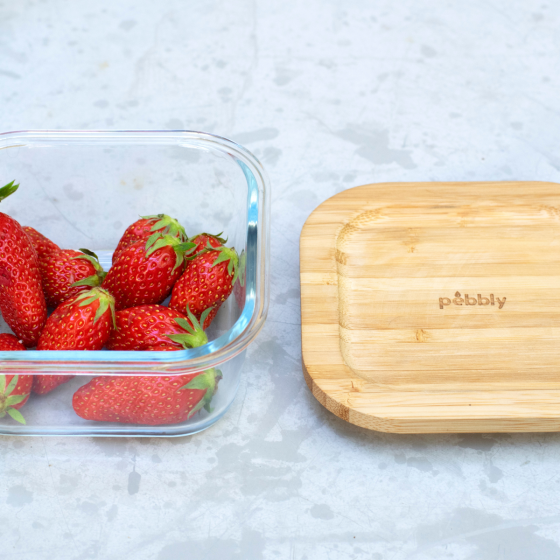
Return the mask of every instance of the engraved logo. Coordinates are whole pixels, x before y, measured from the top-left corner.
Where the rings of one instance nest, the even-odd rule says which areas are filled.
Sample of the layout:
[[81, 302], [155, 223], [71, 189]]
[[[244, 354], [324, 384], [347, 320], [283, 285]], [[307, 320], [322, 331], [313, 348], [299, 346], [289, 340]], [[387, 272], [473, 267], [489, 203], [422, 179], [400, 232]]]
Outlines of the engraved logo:
[[489, 294], [489, 297], [484, 297], [480, 294], [477, 294], [475, 298], [465, 293], [464, 297], [457, 291], [454, 298], [452, 299], [445, 297], [439, 299], [439, 308], [441, 309], [452, 304], [458, 306], [477, 306], [475, 305], [484, 306], [490, 305], [492, 306], [497, 305], [500, 310], [504, 307], [507, 298], [505, 296], [501, 299], [493, 294]]

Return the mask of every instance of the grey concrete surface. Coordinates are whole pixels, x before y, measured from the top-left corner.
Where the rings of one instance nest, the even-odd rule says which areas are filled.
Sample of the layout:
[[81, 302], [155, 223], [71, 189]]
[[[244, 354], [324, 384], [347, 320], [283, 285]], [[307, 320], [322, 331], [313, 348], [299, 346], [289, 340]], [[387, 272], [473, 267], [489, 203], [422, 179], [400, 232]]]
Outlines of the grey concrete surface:
[[308, 214], [322, 201], [341, 190], [369, 182], [451, 180], [560, 180], [560, 4], [546, 1], [310, 0], [233, 1], [201, 0], [1, 1], [0, 6], [0, 129], [55, 128], [183, 128], [204, 130], [237, 139], [261, 158], [273, 181], [272, 286], [269, 322], [250, 350], [237, 400], [225, 418], [203, 434], [177, 439], [2, 438], [0, 458], [0, 559], [5, 560], [128, 560], [238, 559], [357, 560], [560, 560], [560, 434], [403, 436], [369, 432], [347, 424], [327, 412], [310, 395], [301, 374], [298, 263], [298, 236]]

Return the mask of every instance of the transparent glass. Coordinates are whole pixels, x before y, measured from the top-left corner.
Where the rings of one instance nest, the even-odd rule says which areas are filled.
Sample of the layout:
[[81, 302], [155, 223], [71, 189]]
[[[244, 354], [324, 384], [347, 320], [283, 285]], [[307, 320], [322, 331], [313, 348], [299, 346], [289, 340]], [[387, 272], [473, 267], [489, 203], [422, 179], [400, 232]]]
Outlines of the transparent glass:
[[[65, 249], [87, 248], [97, 252], [106, 271], [110, 266], [112, 253], [126, 227], [141, 216], [163, 213], [176, 217], [191, 235], [200, 232], [221, 233], [229, 239], [227, 245], [246, 255], [245, 280], [223, 305], [208, 331], [210, 342], [203, 347], [173, 352], [63, 351], [0, 352], [0, 374], [69, 374], [77, 377], [46, 395], [33, 395], [21, 410], [28, 424], [20, 425], [7, 416], [0, 420], [0, 434], [35, 435], [172, 436], [196, 433], [217, 421], [226, 411], [235, 397], [246, 350], [264, 324], [268, 305], [268, 256], [269, 208], [268, 180], [260, 163], [249, 151], [233, 142], [210, 134], [190, 131], [27, 131], [0, 134], [0, 184], [14, 180], [22, 185], [18, 191], [2, 203], [1, 211], [14, 217], [22, 225], [32, 226]], [[147, 426], [86, 421], [76, 415], [72, 407], [72, 396], [76, 389], [97, 375], [181, 375], [201, 371], [215, 366], [224, 374], [211, 405], [212, 412], [201, 411], [185, 423], [162, 426]], [[10, 332], [4, 321], [0, 318], [0, 332]]]

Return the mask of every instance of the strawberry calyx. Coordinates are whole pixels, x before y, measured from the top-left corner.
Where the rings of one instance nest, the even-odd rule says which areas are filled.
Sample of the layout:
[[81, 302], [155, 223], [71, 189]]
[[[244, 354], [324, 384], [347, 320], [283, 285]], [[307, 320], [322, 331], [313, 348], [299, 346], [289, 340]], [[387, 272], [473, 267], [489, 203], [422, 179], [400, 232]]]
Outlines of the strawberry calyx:
[[84, 254], [73, 258], [70, 260], [83, 259], [91, 263], [94, 267], [96, 274], [93, 275], [78, 281], [72, 284], [72, 287], [83, 286], [87, 286], [96, 287], [101, 285], [107, 274], [103, 269], [99, 262], [98, 256], [93, 252], [87, 249], [81, 248], [80, 251]]
[[112, 317], [113, 328], [116, 328], [115, 303], [114, 297], [106, 290], [98, 287], [93, 288], [93, 289], [78, 295], [72, 302], [73, 303], [81, 302], [78, 306], [83, 307], [89, 305], [99, 299], [99, 305], [94, 318], [94, 324], [98, 321], [105, 312], [109, 309]]
[[204, 345], [208, 343], [208, 339], [206, 334], [203, 329], [204, 322], [211, 311], [212, 311], [213, 307], [206, 309], [201, 315], [200, 321], [190, 310], [188, 305], [187, 307], [187, 314], [189, 321], [182, 318], [178, 318], [174, 319], [179, 326], [187, 332], [184, 334], [167, 334], [166, 336], [174, 342], [181, 344], [185, 349], [190, 348], [196, 348]]
[[[223, 262], [229, 261], [227, 270], [229, 275], [233, 275], [232, 286], [237, 280], [241, 271], [240, 263], [240, 259], [234, 248], [229, 248], [222, 245], [217, 247], [213, 247], [208, 240], [206, 247], [197, 253], [186, 258], [185, 260], [191, 260], [204, 254], [210, 252], [219, 252], [220, 254], [217, 259], [213, 262], [212, 267], [213, 267]], [[211, 235], [220, 241], [222, 239]], [[245, 263], [246, 262], [241, 263], [244, 269]], [[206, 234], [198, 234], [201, 235], [208, 235]]]
[[[171, 334], [165, 335], [175, 342], [182, 344], [184, 348], [194, 348], [202, 346], [208, 343], [208, 338], [202, 327], [209, 313], [212, 311], [213, 307], [206, 309], [201, 315], [200, 321], [196, 318], [187, 305], [187, 315], [192, 325], [187, 320], [180, 318], [176, 318], [175, 322], [189, 334]], [[223, 378], [221, 371], [215, 368], [211, 368], [200, 373], [189, 382], [177, 390], [205, 390], [204, 396], [190, 412], [187, 418], [190, 418], [203, 407], [209, 412], [212, 412], [210, 404], [217, 389], [218, 381]]]
[[173, 270], [184, 264], [185, 256], [192, 252], [197, 244], [186, 241], [182, 243], [179, 239], [168, 234], [157, 233], [157, 237], [152, 241], [152, 235], [148, 240], [145, 247], [146, 251], [146, 259], [157, 250], [163, 247], [168, 246], [172, 247], [176, 254], [176, 262]]
[[160, 235], [170, 235], [177, 238], [182, 242], [185, 242], [189, 240], [184, 228], [176, 219], [164, 214], [157, 214], [159, 215], [141, 216], [142, 219], [150, 220], [154, 220], [155, 222], [150, 230], [153, 234], [148, 239], [147, 248], [151, 246], [157, 240]]
[[191, 417], [202, 408], [211, 413], [213, 409], [209, 406], [216, 392], [219, 380], [223, 378], [221, 371], [215, 368], [211, 368], [206, 370], [198, 375], [188, 383], [178, 390], [187, 389], [192, 390], [194, 389], [206, 391], [204, 396], [190, 412], [187, 419]]
[[0, 202], [18, 190], [19, 184], [15, 184], [15, 181], [13, 181], [0, 188]]
[[14, 406], [23, 402], [30, 394], [15, 395], [11, 395], [17, 385], [19, 377], [18, 375], [14, 375], [8, 385], [6, 386], [6, 375], [0, 375], [0, 418], [2, 418], [7, 414], [21, 424], [26, 424], [26, 422], [19, 410], [15, 409]]
[[[204, 232], [203, 233], [199, 233], [189, 238], [188, 241], [193, 242], [199, 237], [205, 237], [213, 239], [221, 245], [225, 245], [229, 239], [221, 237], [223, 233], [222, 231], [218, 234], [211, 234]], [[201, 250], [193, 254], [186, 258], [186, 260], [192, 260], [197, 257], [215, 248], [207, 240], [207, 245]]]
[[222, 244], [228, 243], [227, 242], [228, 238], [222, 238], [223, 232], [221, 232], [217, 234], [211, 234], [204, 232], [195, 235], [189, 238], [188, 237], [188, 241], [193, 241], [198, 237], [203, 236], [215, 239], [217, 241]]
[[208, 242], [207, 248], [211, 248], [212, 250], [220, 253], [217, 259], [212, 263], [212, 268], [223, 262], [228, 262], [227, 270], [229, 275], [233, 275], [232, 282], [233, 286], [237, 280], [239, 276], [240, 269], [239, 262], [239, 257], [237, 253], [234, 248], [230, 248], [222, 246], [217, 248], [211, 247]]

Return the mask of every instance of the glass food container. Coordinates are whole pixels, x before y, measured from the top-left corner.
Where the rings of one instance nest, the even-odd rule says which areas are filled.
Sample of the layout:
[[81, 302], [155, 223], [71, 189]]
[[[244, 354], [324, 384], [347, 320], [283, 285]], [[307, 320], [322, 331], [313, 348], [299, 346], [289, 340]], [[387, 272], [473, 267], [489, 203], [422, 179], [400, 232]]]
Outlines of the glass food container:
[[[178, 218], [190, 236], [200, 232], [221, 233], [228, 238], [227, 246], [234, 247], [245, 262], [243, 283], [237, 283], [234, 292], [222, 306], [207, 332], [210, 343], [198, 348], [172, 352], [92, 351], [52, 351], [0, 352], [0, 374], [66, 374], [77, 376], [46, 395], [32, 395], [21, 411], [28, 423], [20, 425], [7, 415], [0, 420], [0, 434], [36, 435], [137, 436], [178, 436], [196, 433], [213, 424], [225, 413], [235, 397], [247, 348], [264, 325], [268, 304], [269, 183], [261, 164], [249, 151], [233, 142], [210, 134], [187, 131], [28, 131], [0, 134], [0, 184], [14, 180], [21, 185], [17, 192], [2, 202], [0, 211], [12, 216], [23, 226], [32, 226], [65, 249], [87, 248], [97, 253], [105, 270], [110, 268], [112, 253], [126, 227], [142, 216], [164, 213]], [[72, 397], [75, 391], [95, 376], [103, 375], [152, 376], [190, 374], [213, 367], [220, 369], [223, 376], [211, 404], [212, 412], [202, 410], [184, 423], [159, 426], [107, 423], [83, 420], [72, 409]], [[4, 320], [0, 318], [0, 332], [10, 332]]]

